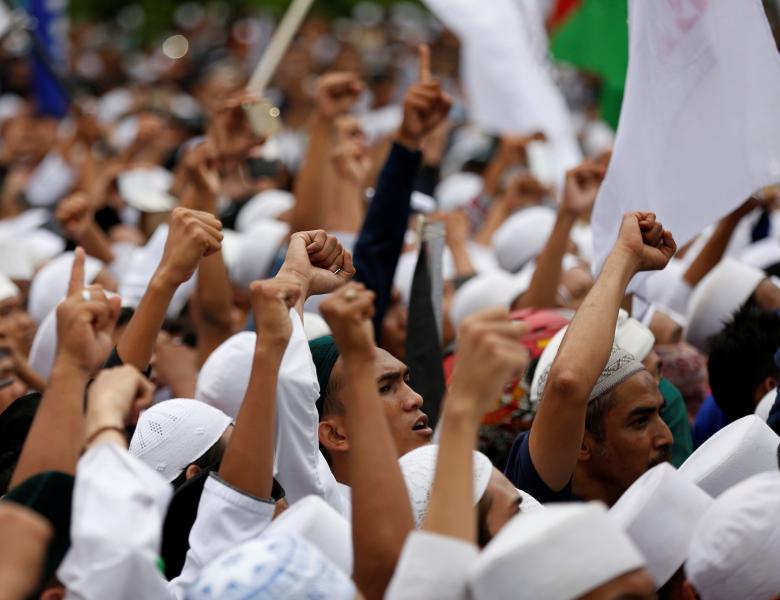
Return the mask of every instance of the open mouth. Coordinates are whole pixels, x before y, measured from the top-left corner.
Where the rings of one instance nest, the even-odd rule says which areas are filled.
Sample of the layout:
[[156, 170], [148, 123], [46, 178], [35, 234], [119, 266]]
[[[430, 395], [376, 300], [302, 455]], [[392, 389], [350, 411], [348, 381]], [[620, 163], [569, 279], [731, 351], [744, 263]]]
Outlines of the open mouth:
[[429, 430], [428, 425], [428, 419], [427, 415], [423, 414], [416, 420], [412, 428], [413, 431], [422, 431]]

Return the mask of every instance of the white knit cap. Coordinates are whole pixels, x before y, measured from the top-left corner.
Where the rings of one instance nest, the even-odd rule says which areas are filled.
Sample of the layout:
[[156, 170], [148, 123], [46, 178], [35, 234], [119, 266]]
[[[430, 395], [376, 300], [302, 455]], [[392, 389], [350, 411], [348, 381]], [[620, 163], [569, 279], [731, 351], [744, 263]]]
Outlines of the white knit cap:
[[780, 240], [773, 237], [769, 237], [750, 245], [741, 252], [739, 256], [740, 262], [763, 270], [780, 262]]
[[[120, 281], [119, 290], [121, 296], [128, 306], [136, 307], [144, 295], [155, 271], [162, 258], [170, 226], [166, 222], [159, 225], [150, 238], [145, 246], [134, 249], [128, 261], [126, 270]], [[166, 312], [167, 316], [173, 318], [178, 316], [196, 287], [196, 277], [194, 276], [177, 288]]]
[[289, 225], [278, 221], [266, 219], [256, 221], [252, 224], [251, 228], [241, 235], [237, 242], [233, 264], [229, 268], [230, 277], [235, 284], [246, 289], [254, 280], [267, 278], [272, 265], [282, 241], [289, 232]]
[[356, 588], [350, 578], [346, 575], [312, 544], [300, 536], [286, 534], [262, 536], [230, 550], [205, 567], [185, 595], [186, 600], [295, 600], [314, 598], [326, 598], [336, 600], [355, 600]]
[[500, 266], [507, 271], [516, 272], [529, 261], [539, 255], [547, 241], [551, 233], [556, 220], [556, 213], [553, 209], [542, 206], [534, 206], [520, 210], [506, 220], [496, 231], [493, 236], [492, 241]]
[[634, 355], [637, 360], [641, 362], [647, 357], [655, 344], [655, 339], [654, 335], [650, 329], [635, 319], [628, 316], [626, 312], [621, 309], [616, 330], [615, 339], [615, 344], [621, 348]]
[[16, 296], [20, 295], [20, 290], [12, 280], [6, 275], [0, 272], [0, 302]]
[[187, 467], [206, 453], [222, 436], [232, 421], [226, 414], [202, 402], [192, 399], [173, 399], [158, 403], [141, 414], [129, 446], [129, 452], [140, 459], [170, 482], [174, 481]]
[[664, 585], [686, 561], [689, 544], [698, 521], [713, 501], [704, 491], [681, 475], [667, 462], [654, 467], [645, 473], [631, 485], [609, 511], [609, 515], [628, 535], [646, 559], [648, 569], [658, 588]]
[[[592, 401], [608, 393], [635, 374], [644, 370], [644, 366], [630, 353], [617, 346], [613, 345], [609, 358], [590, 395], [589, 401]], [[537, 402], [541, 400], [552, 366], [554, 359], [567, 328], [564, 328], [553, 337], [539, 359], [534, 375], [530, 394], [532, 402]], [[554, 340], [556, 345], [549, 355], [544, 357]]]
[[765, 395], [756, 407], [754, 414], [759, 417], [764, 421], [767, 421], [772, 408], [777, 399], [778, 393], [778, 389], [773, 389]]
[[275, 189], [271, 189], [259, 193], [252, 197], [241, 209], [236, 219], [236, 229], [240, 232], [247, 232], [251, 230], [257, 222], [277, 219], [280, 215], [289, 210], [295, 205], [295, 198], [293, 194], [286, 191]]
[[434, 196], [438, 203], [439, 210], [447, 212], [462, 208], [478, 197], [482, 190], [484, 184], [482, 178], [476, 174], [463, 172], [457, 172], [446, 177], [435, 187]]
[[333, 508], [319, 496], [310, 495], [297, 501], [271, 522], [262, 535], [294, 534], [301, 536], [316, 547], [336, 565], [346, 576], [351, 576], [353, 567], [353, 553], [351, 524]]
[[780, 554], [780, 473], [776, 471], [752, 476], [723, 493], [700, 519], [690, 545], [686, 567], [688, 579], [703, 600], [769, 599], [780, 595], [780, 570], [777, 565]]
[[[32, 279], [29, 292], [28, 310], [35, 323], [40, 324], [50, 311], [66, 296], [74, 259], [74, 252], [66, 252], [46, 264]], [[103, 262], [87, 255], [84, 266], [85, 285], [91, 284], [97, 276], [103, 267]]]
[[303, 323], [305, 335], [309, 341], [328, 335], [330, 335], [331, 331], [324, 319], [318, 313], [305, 312], [303, 315]]
[[726, 490], [752, 475], [767, 471], [774, 471], [778, 469], [777, 454], [780, 437], [757, 415], [748, 415], [728, 425], [715, 434], [697, 449], [680, 467], [679, 472], [714, 497], [718, 497]]
[[[428, 444], [407, 453], [400, 458], [399, 462], [409, 495], [416, 527], [421, 526], [427, 511], [434, 480], [438, 450], [438, 444]], [[491, 462], [484, 454], [475, 451], [473, 464], [474, 476], [474, 504], [478, 503], [487, 488], [493, 467]]]
[[473, 600], [498, 600], [517, 598], [520, 589], [524, 598], [549, 598], [573, 600], [625, 574], [643, 567], [644, 559], [626, 534], [608, 516], [603, 504], [596, 502], [547, 505], [545, 510], [529, 515], [517, 515], [497, 534], [480, 555], [468, 575]]
[[249, 381], [256, 342], [256, 333], [244, 331], [230, 337], [213, 351], [201, 368], [197, 379], [195, 395], [196, 399], [216, 408], [235, 419], [243, 402]]
[[741, 263], [733, 259], [726, 258], [717, 265], [696, 287], [691, 297], [688, 309], [688, 323], [684, 333], [686, 341], [706, 354], [709, 346], [709, 338], [719, 333], [737, 310], [748, 300], [758, 286], [766, 277], [765, 273], [759, 269]]
[[149, 213], [169, 212], [178, 204], [176, 198], [169, 193], [171, 187], [173, 183], [173, 173], [157, 165], [152, 167], [139, 167], [121, 173], [117, 179], [119, 194], [128, 205], [142, 212]]
[[457, 327], [469, 316], [477, 312], [487, 309], [501, 306], [507, 308], [522, 294], [528, 289], [532, 275], [525, 272], [515, 275], [500, 271], [495, 271], [474, 276], [455, 292], [450, 311], [451, 322]]

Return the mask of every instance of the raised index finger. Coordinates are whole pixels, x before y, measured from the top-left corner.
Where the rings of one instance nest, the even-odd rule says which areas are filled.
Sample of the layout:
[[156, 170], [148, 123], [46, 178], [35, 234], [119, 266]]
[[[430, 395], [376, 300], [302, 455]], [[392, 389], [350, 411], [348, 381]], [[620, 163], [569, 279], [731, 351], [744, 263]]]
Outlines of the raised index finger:
[[418, 46], [419, 62], [419, 83], [427, 83], [431, 80], [430, 57], [430, 50], [428, 44], [421, 44]]
[[84, 275], [85, 251], [80, 246], [75, 249], [71, 273], [68, 288], [68, 296], [81, 292], [84, 286]]

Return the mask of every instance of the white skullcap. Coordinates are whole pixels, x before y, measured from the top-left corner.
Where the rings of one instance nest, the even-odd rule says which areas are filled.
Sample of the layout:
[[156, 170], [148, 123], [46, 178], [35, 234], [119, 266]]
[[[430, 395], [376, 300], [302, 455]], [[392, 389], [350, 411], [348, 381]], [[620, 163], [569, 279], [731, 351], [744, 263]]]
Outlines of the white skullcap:
[[638, 548], [646, 560], [648, 569], [658, 588], [662, 587], [685, 562], [688, 552], [688, 547], [698, 521], [713, 501], [704, 491], [681, 475], [667, 462], [654, 467], [645, 473], [631, 485], [609, 511], [609, 516], [623, 529]]
[[[147, 242], [145, 246], [134, 249], [127, 261], [126, 271], [120, 281], [119, 292], [126, 304], [131, 307], [137, 307], [145, 292], [162, 258], [169, 229], [167, 222], [159, 225]], [[193, 292], [196, 284], [196, 278], [193, 276], [177, 288], [166, 312], [167, 316], [173, 318], [179, 315]]]
[[177, 200], [169, 192], [173, 183], [173, 174], [164, 168], [155, 166], [156, 167], [139, 167], [121, 173], [118, 177], [118, 188], [120, 196], [130, 206], [142, 212], [149, 213], [169, 212], [177, 205]]
[[412, 210], [419, 213], [428, 214], [435, 212], [437, 207], [435, 199], [428, 195], [418, 191], [413, 191], [411, 197], [411, 206]]
[[[400, 458], [399, 462], [409, 495], [416, 527], [421, 526], [427, 511], [434, 480], [438, 449], [438, 444], [428, 444], [407, 453]], [[474, 504], [478, 503], [487, 488], [493, 467], [489, 459], [482, 453], [475, 451], [473, 460], [474, 480]]]
[[12, 279], [22, 281], [30, 280], [33, 276], [35, 271], [35, 254], [33, 249], [23, 242], [19, 240], [9, 239], [0, 240], [0, 272]]
[[262, 536], [228, 551], [204, 568], [185, 596], [187, 600], [295, 600], [319, 598], [337, 600], [355, 600], [356, 588], [352, 581], [311, 543], [298, 536], [288, 535]]
[[778, 395], [778, 389], [773, 389], [765, 395], [756, 407], [754, 414], [766, 422], [773, 407]]
[[222, 436], [232, 421], [226, 414], [202, 402], [192, 399], [172, 399], [155, 404], [141, 414], [129, 446], [129, 452], [144, 462], [168, 481], [172, 482], [190, 465], [206, 453]]
[[12, 280], [6, 275], [0, 272], [0, 302], [16, 296], [20, 295], [20, 290]]
[[778, 469], [777, 454], [780, 437], [757, 415], [748, 415], [728, 425], [715, 434], [697, 449], [680, 467], [679, 472], [713, 497], [717, 497], [731, 487], [750, 476], [767, 471], [774, 471]]
[[254, 222], [248, 231], [241, 235], [236, 246], [234, 262], [229, 270], [232, 281], [246, 290], [253, 281], [266, 278], [272, 265], [282, 241], [289, 232], [289, 225], [283, 222], [265, 219]]
[[726, 258], [717, 265], [696, 287], [692, 295], [688, 309], [688, 323], [684, 333], [686, 341], [706, 354], [709, 346], [709, 338], [719, 333], [737, 310], [748, 300], [758, 286], [766, 277], [765, 273], [759, 269], [740, 263], [734, 259]]
[[556, 220], [556, 214], [553, 209], [542, 206], [534, 206], [520, 210], [506, 220], [496, 231], [493, 236], [492, 241], [500, 266], [507, 271], [516, 272], [529, 261], [539, 255], [547, 241], [551, 233]]
[[53, 367], [57, 349], [57, 330], [56, 305], [43, 320], [38, 327], [30, 350], [29, 361], [30, 366], [34, 372], [39, 374], [46, 381], [48, 381]]
[[195, 394], [196, 399], [216, 408], [235, 419], [243, 402], [249, 382], [256, 343], [256, 333], [244, 331], [230, 337], [213, 351], [203, 365], [198, 375]]
[[549, 504], [545, 510], [529, 515], [517, 515], [499, 532], [483, 551], [468, 574], [469, 586], [474, 600], [497, 600], [517, 597], [520, 589], [524, 598], [539, 598], [572, 599], [577, 598], [625, 574], [643, 567], [644, 561], [640, 553], [619, 526], [610, 520], [603, 504], [597, 502]]
[[723, 493], [700, 519], [690, 545], [686, 567], [687, 576], [702, 600], [769, 599], [780, 594], [780, 570], [777, 565], [780, 554], [780, 474], [776, 471], [753, 476]]
[[303, 324], [306, 337], [309, 341], [331, 334], [331, 330], [323, 318], [318, 313], [305, 312], [303, 315]]
[[0, 95], [0, 127], [7, 120], [15, 117], [21, 114], [25, 107], [25, 102], [21, 97], [15, 94], [5, 93], [7, 94]]
[[[28, 310], [30, 315], [36, 323], [40, 324], [47, 315], [58, 303], [66, 297], [74, 258], [74, 252], [66, 252], [49, 262], [35, 274], [31, 282], [28, 300]], [[102, 262], [90, 256], [86, 256], [84, 267], [85, 285], [91, 284], [103, 268]]]
[[749, 246], [742, 251], [739, 256], [740, 262], [763, 270], [780, 262], [780, 240], [773, 237], [768, 237]]
[[540, 503], [535, 497], [528, 493], [516, 488], [518, 494], [522, 497], [521, 510], [522, 514], [530, 514], [540, 510], [544, 510], [545, 506]]
[[450, 316], [453, 324], [456, 328], [469, 316], [479, 311], [501, 306], [509, 309], [513, 302], [529, 288], [532, 274], [524, 272], [514, 275], [501, 271], [493, 271], [474, 276], [460, 287], [455, 293], [450, 311]]
[[655, 345], [655, 339], [654, 335], [650, 329], [635, 319], [629, 317], [627, 312], [621, 309], [615, 335], [615, 344], [621, 348], [634, 355], [638, 361], [643, 362]]
[[484, 183], [482, 177], [472, 173], [458, 172], [445, 177], [435, 188], [434, 194], [440, 211], [449, 212], [464, 207], [479, 196], [482, 191]]
[[326, 556], [347, 576], [351, 576], [353, 567], [353, 553], [351, 524], [333, 508], [319, 496], [310, 495], [297, 501], [271, 522], [262, 535], [296, 534], [304, 538]]
[[[610, 356], [590, 396], [590, 401], [594, 400], [600, 396], [607, 393], [638, 372], [644, 370], [644, 366], [639, 362], [635, 356], [614, 344]], [[539, 358], [533, 377], [529, 394], [532, 402], [537, 403], [541, 400], [547, 380], [554, 361], [564, 337], [568, 329], [568, 325], [556, 333], [550, 340]], [[620, 321], [615, 331], [620, 330]]]
[[264, 221], [277, 219], [280, 215], [289, 210], [295, 205], [295, 198], [293, 194], [284, 190], [272, 189], [258, 193], [254, 196], [241, 208], [236, 219], [236, 229], [240, 232], [248, 232], [254, 225], [257, 221]]
[[693, 290], [689, 284], [682, 279], [688, 266], [680, 260], [674, 259], [663, 270], [652, 273], [646, 278], [638, 295], [647, 303], [657, 305], [665, 312], [672, 312], [678, 315], [686, 315], [690, 298]]
[[97, 105], [97, 119], [103, 126], [111, 123], [132, 110], [134, 101], [133, 94], [125, 88], [116, 88], [101, 96]]

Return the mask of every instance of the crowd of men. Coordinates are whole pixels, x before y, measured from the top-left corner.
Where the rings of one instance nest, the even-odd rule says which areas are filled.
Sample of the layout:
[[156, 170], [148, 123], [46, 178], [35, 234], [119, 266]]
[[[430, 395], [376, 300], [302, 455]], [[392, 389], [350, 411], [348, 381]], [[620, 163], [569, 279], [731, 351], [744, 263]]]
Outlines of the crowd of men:
[[[735, 210], [691, 240], [677, 240], [651, 212], [626, 213], [607, 260], [594, 278], [590, 216], [610, 161], [611, 131], [595, 115], [592, 79], [570, 72], [560, 75], [587, 159], [556, 182], [546, 181], [533, 165], [546, 136], [490, 136], [471, 125], [458, 76], [458, 40], [419, 9], [403, 3], [387, 13], [365, 4], [350, 20], [307, 19], [262, 99], [246, 85], [271, 26], [267, 19], [186, 4], [176, 14], [177, 32], [161, 48], [138, 45], [138, 8], [121, 10], [115, 21], [75, 25], [71, 35], [71, 109], [60, 119], [41, 113], [23, 38], [6, 36], [0, 54], [0, 599], [440, 599], [631, 599], [772, 600], [780, 597], [780, 279], [780, 186], [734, 200]], [[281, 110], [278, 131], [259, 131], [249, 114], [266, 99]], [[627, 292], [639, 273], [648, 277], [642, 297]]]

